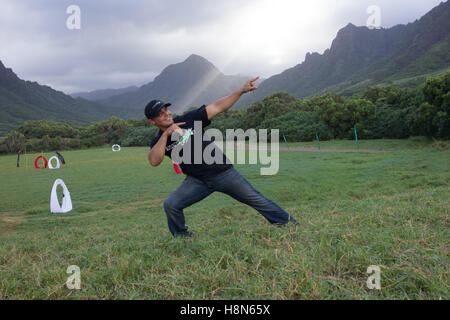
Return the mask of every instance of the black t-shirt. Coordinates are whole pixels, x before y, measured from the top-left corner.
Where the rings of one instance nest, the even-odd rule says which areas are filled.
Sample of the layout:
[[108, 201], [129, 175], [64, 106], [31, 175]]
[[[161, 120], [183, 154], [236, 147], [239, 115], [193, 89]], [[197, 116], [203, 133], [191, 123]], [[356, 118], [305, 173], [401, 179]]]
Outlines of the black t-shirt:
[[[184, 152], [189, 152], [186, 148], [190, 149], [190, 163], [184, 163], [189, 161], [183, 161], [177, 165], [179, 165], [184, 174], [193, 176], [200, 179], [215, 175], [232, 167], [231, 163], [217, 146], [211, 141], [203, 141], [204, 129], [207, 126], [212, 122], [208, 119], [205, 105], [195, 110], [190, 111], [183, 115], [174, 118], [174, 123], [185, 122], [180, 128], [185, 129], [183, 137], [178, 137], [177, 141], [172, 141], [172, 136], [168, 136], [165, 151], [165, 155], [172, 159], [177, 157], [176, 156], [172, 157], [172, 152], [176, 152], [181, 158]], [[202, 154], [195, 155], [194, 148], [195, 143], [200, 139], [198, 135], [195, 139], [194, 135], [198, 134], [194, 129], [194, 121], [201, 121], [202, 126], [201, 139], [201, 148]], [[220, 158], [221, 160], [210, 164], [206, 163], [203, 154], [206, 147], [211, 144], [207, 151], [215, 158]], [[161, 129], [155, 138], [151, 142], [150, 147], [152, 148], [158, 141], [163, 133]], [[189, 159], [189, 153], [185, 156]], [[200, 159], [201, 163], [195, 164], [195, 162], [199, 162]]]

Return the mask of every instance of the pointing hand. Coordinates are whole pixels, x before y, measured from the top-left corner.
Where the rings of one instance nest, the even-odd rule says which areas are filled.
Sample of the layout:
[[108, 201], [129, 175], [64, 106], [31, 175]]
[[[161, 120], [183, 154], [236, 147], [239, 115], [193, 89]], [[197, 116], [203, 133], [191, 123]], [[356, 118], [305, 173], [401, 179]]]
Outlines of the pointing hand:
[[259, 79], [259, 76], [246, 82], [242, 88], [242, 91], [245, 93], [252, 91], [257, 89], [257, 88], [254, 84], [255, 81]]
[[182, 130], [179, 126], [185, 124], [185, 122], [181, 122], [179, 123], [174, 123], [169, 127], [166, 129], [164, 133], [168, 136], [169, 136], [174, 132], [176, 132], [180, 134], [181, 135], [183, 135], [183, 131]]

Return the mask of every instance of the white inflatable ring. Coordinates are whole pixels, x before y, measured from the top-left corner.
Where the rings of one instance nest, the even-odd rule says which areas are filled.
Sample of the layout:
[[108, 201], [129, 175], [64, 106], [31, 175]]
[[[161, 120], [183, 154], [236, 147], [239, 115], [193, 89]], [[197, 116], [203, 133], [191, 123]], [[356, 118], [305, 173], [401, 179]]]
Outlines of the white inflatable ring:
[[[48, 168], [51, 169], [56, 169], [60, 168], [60, 162], [58, 158], [59, 157], [53, 156], [48, 160]], [[52, 162], [53, 159], [56, 159], [56, 167], [53, 167]]]
[[[72, 210], [72, 203], [69, 191], [62, 179], [58, 179], [54, 182], [53, 187], [51, 192], [50, 205], [50, 209], [52, 213], [64, 213], [68, 212]], [[63, 194], [62, 205], [60, 205], [58, 199], [56, 191], [58, 185], [62, 185], [61, 186], [63, 190]]]
[[[120, 151], [121, 150], [120, 145], [116, 144], [115, 143], [112, 147], [112, 151], [115, 152]], [[114, 148], [117, 147], [117, 149]]]

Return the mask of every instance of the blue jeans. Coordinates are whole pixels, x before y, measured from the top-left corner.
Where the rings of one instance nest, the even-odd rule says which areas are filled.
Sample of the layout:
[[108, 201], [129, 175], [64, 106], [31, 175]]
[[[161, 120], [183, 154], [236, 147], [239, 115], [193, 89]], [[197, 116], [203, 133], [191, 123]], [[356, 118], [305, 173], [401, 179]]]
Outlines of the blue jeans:
[[259, 192], [233, 167], [212, 177], [206, 178], [201, 180], [191, 176], [187, 176], [177, 189], [170, 194], [168, 198], [164, 201], [164, 207], [168, 221], [169, 231], [175, 236], [185, 234], [187, 231], [183, 209], [205, 198], [215, 191], [218, 191], [226, 194], [241, 202], [250, 206], [256, 210], [266, 218], [271, 224], [286, 224], [290, 221], [297, 224], [295, 219], [274, 202], [266, 198]]

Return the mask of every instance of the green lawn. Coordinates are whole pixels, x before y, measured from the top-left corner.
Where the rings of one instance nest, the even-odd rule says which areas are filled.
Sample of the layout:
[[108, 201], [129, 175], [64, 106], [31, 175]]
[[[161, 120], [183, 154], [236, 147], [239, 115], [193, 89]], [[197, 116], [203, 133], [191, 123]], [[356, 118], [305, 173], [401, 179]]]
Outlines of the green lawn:
[[[280, 170], [276, 176], [260, 176], [258, 165], [239, 165], [235, 166], [257, 189], [295, 216], [301, 226], [280, 228], [269, 225], [257, 212], [218, 192], [185, 210], [187, 225], [196, 233], [193, 239], [174, 239], [169, 233], [162, 202], [184, 177], [174, 172], [168, 158], [157, 168], [149, 167], [147, 160], [148, 148], [122, 148], [121, 152], [112, 152], [111, 147], [62, 152], [68, 164], [57, 170], [37, 170], [33, 168], [35, 155], [29, 155], [29, 169], [25, 168], [25, 156], [21, 160], [22, 168], [16, 168], [16, 156], [0, 156], [0, 299], [441, 299], [449, 299], [449, 209], [450, 151], [445, 143], [436, 143], [417, 138], [406, 140], [386, 140], [360, 141], [360, 149], [389, 150], [381, 153], [314, 153], [280, 152]], [[49, 208], [50, 191], [56, 178], [63, 179], [70, 191], [74, 209], [67, 214], [51, 214]], [[69, 290], [65, 284], [68, 277], [66, 270], [72, 264], [81, 268], [81, 290]], [[367, 268], [370, 264], [381, 267], [381, 290], [367, 289]], [[348, 148], [354, 141], [323, 142], [320, 147], [331, 149]], [[314, 143], [295, 143], [296, 147], [314, 148]]]

